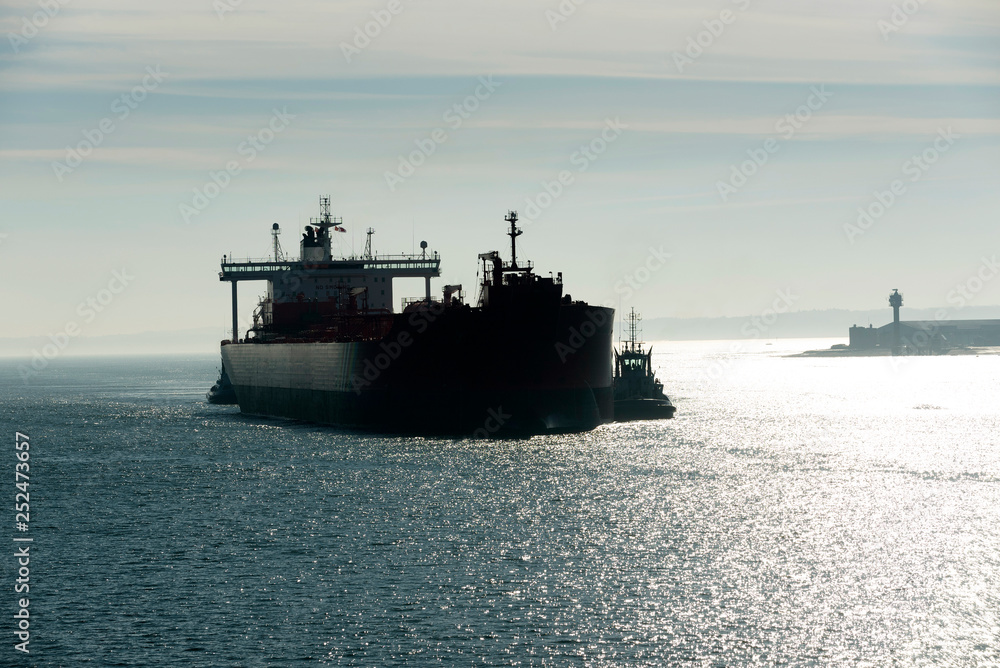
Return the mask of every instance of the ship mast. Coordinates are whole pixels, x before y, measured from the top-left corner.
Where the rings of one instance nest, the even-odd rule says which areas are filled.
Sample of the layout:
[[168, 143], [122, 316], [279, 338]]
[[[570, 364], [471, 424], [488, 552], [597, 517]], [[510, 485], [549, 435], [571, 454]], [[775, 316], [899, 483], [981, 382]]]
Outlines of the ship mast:
[[369, 227], [366, 232], [367, 236], [364, 254], [364, 259], [370, 260], [373, 259], [372, 252], [372, 237], [375, 232], [373, 228]]
[[334, 225], [331, 214], [330, 200], [330, 196], [320, 196], [320, 217], [317, 222], [318, 226], [327, 231]]
[[634, 307], [632, 307], [629, 316], [629, 338], [627, 351], [632, 352], [636, 352], [639, 341], [638, 328], [641, 317], [635, 313]]
[[277, 222], [272, 225], [273, 248], [274, 252], [274, 261], [279, 262], [284, 260], [282, 249], [278, 238], [280, 234], [280, 226]]
[[323, 261], [330, 261], [332, 258], [331, 243], [332, 237], [330, 234], [330, 228], [338, 228], [342, 223], [342, 218], [339, 217], [333, 218], [331, 214], [330, 196], [322, 196], [319, 198], [320, 206], [320, 217], [311, 219], [312, 225], [318, 228], [317, 235], [324, 253]]
[[521, 229], [516, 227], [518, 216], [517, 211], [509, 211], [507, 216], [505, 217], [505, 221], [509, 222], [511, 227], [510, 231], [507, 233], [511, 240], [511, 269], [516, 270], [518, 269], [516, 258], [516, 238], [523, 233]]

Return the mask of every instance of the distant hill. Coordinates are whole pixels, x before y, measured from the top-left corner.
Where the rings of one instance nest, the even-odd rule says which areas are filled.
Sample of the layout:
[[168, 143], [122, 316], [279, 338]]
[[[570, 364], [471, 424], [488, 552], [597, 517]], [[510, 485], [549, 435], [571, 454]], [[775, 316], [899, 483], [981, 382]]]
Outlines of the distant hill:
[[[68, 356], [89, 355], [199, 354], [217, 352], [221, 340], [226, 337], [220, 333], [219, 328], [209, 327], [174, 331], [146, 332], [131, 334], [100, 336], [80, 336], [70, 339], [62, 353]], [[49, 337], [0, 338], [0, 357], [31, 357], [36, 350], [44, 355], [43, 346], [54, 345]]]
[[[847, 340], [849, 327], [855, 324], [863, 326], [870, 324], [878, 327], [891, 321], [891, 309], [886, 308], [868, 311], [831, 310], [794, 312], [778, 315], [770, 325], [757, 316], [731, 317], [707, 318], [651, 318], [642, 321], [642, 335], [645, 341], [668, 340], [702, 340], [758, 338], [820, 338], [841, 337]], [[219, 343], [226, 336], [216, 327], [103, 336], [81, 336], [71, 339], [62, 354], [70, 355], [193, 354], [218, 353]], [[0, 338], [0, 357], [28, 357], [52, 342], [44, 337]], [[949, 319], [1000, 319], [1000, 306], [971, 307], [947, 310]], [[904, 308], [903, 320], [933, 320], [938, 309], [920, 309]]]
[[[848, 330], [853, 325], [866, 326], [870, 324], [878, 327], [892, 321], [892, 313], [889, 308], [868, 311], [832, 310], [794, 312], [778, 315], [771, 324], [764, 323], [760, 316], [755, 316], [713, 318], [650, 318], [642, 321], [642, 336], [646, 341], [664, 340], [701, 340], [757, 338], [816, 338], [839, 337], [848, 338]], [[977, 307], [970, 306], [959, 310], [947, 308], [947, 319], [1000, 319], [1000, 306], [989, 306]], [[934, 320], [939, 309], [920, 309], [904, 308], [901, 312], [901, 320]]]

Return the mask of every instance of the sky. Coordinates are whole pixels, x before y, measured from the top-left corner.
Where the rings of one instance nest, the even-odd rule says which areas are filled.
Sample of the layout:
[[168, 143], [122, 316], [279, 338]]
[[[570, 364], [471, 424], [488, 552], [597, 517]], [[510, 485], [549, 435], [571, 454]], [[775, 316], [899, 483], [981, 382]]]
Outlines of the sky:
[[[48, 336], [74, 325], [89, 336], [217, 327], [222, 339], [229, 317], [229, 285], [217, 280], [221, 255], [262, 258], [270, 254], [272, 223], [281, 224], [284, 249], [295, 251], [300, 228], [318, 213], [318, 197], [328, 194], [348, 233], [339, 235], [343, 253], [361, 252], [369, 226], [379, 253], [411, 252], [423, 239], [442, 256], [442, 285], [461, 282], [474, 300], [479, 252], [507, 249], [504, 215], [513, 208], [522, 218], [519, 257], [532, 259], [539, 273], [560, 271], [573, 298], [640, 310], [646, 318], [754, 315], [780, 302], [792, 310], [881, 308], [893, 287], [905, 294], [905, 307], [942, 308], [948, 318], [961, 318], [963, 307], [1000, 304], [997, 167], [1000, 163], [1000, 4], [994, 0], [715, 0], [708, 2], [576, 0], [477, 2], [434, 0], [309, 1], [213, 0], [130, 3], [112, 0], [7, 1], [0, 10], [0, 259], [8, 317], [0, 320], [0, 337]], [[264, 285], [241, 285], [240, 310], [248, 318]], [[396, 297], [423, 292], [417, 283], [397, 286]]]

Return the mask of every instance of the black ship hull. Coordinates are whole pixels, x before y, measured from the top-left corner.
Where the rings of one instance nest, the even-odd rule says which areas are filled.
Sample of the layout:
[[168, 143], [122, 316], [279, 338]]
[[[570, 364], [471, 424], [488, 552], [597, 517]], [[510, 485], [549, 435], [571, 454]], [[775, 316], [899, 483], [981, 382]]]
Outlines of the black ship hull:
[[250, 415], [287, 418], [388, 433], [452, 436], [471, 435], [485, 437], [527, 436], [545, 433], [570, 433], [590, 430], [607, 421], [599, 407], [606, 402], [601, 391], [561, 389], [505, 392], [429, 391], [416, 394], [376, 390], [357, 395], [352, 392], [320, 391], [306, 389], [246, 386], [237, 389], [241, 412]]
[[643, 398], [639, 399], [614, 400], [614, 408], [615, 420], [619, 422], [632, 421], [669, 419], [673, 418], [677, 408], [667, 399]]
[[474, 309], [466, 306], [432, 309], [394, 315], [390, 331], [378, 341], [332, 342], [262, 342], [224, 345], [221, 352], [242, 412], [252, 415], [295, 419], [383, 432], [437, 435], [503, 436], [587, 431], [614, 418], [610, 349], [613, 317], [612, 309], [575, 303], [540, 310]]

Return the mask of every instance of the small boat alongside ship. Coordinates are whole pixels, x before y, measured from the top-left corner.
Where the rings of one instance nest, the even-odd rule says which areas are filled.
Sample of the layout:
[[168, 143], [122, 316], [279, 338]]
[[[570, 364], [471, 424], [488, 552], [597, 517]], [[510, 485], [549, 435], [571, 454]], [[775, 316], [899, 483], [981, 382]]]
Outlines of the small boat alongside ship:
[[219, 379], [213, 385], [206, 394], [206, 399], [208, 403], [220, 405], [233, 405], [238, 403], [234, 389], [225, 367], [224, 362], [221, 367]]
[[638, 324], [641, 318], [632, 308], [628, 322], [629, 338], [622, 346], [621, 352], [615, 350], [614, 399], [614, 413], [616, 422], [643, 420], [670, 419], [675, 415], [676, 408], [664, 392], [662, 383], [656, 378], [652, 368], [652, 348], [645, 350], [638, 336]]

